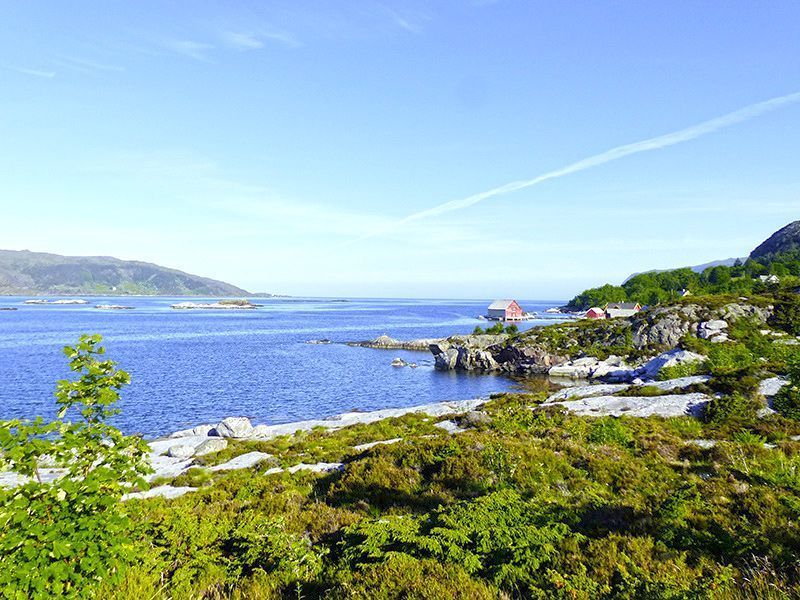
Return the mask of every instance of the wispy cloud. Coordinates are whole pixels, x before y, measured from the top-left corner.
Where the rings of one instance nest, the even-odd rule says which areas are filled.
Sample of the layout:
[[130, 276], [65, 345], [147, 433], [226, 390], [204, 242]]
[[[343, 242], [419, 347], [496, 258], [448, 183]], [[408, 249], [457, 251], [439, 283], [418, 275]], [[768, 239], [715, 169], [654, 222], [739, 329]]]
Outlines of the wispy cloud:
[[83, 72], [124, 72], [124, 67], [73, 57], [63, 57], [53, 62], [64, 67]]
[[51, 79], [55, 77], [56, 71], [16, 67], [7, 67], [11, 70], [19, 73], [41, 78]]
[[296, 48], [301, 47], [303, 44], [292, 34], [288, 32], [275, 30], [263, 33], [261, 35], [264, 39], [285, 45], [289, 47]]
[[384, 8], [394, 24], [408, 32], [417, 34], [421, 33], [422, 29], [421, 25], [391, 8], [385, 6]]
[[293, 34], [285, 31], [272, 29], [267, 31], [251, 32], [241, 32], [225, 31], [219, 35], [224, 44], [234, 49], [243, 51], [254, 50], [258, 50], [264, 48], [267, 42], [279, 44], [291, 48], [296, 48], [302, 45]]
[[256, 50], [264, 47], [263, 41], [253, 34], [244, 32], [223, 32], [220, 37], [229, 46], [241, 50]]
[[214, 46], [210, 44], [191, 40], [171, 39], [162, 40], [162, 46], [166, 49], [177, 54], [191, 58], [195, 60], [208, 61], [208, 52], [214, 49]]
[[757, 103], [704, 122], [673, 132], [641, 141], [616, 147], [530, 179], [516, 181], [460, 199], [450, 201], [409, 215], [392, 223], [386, 227], [369, 232], [345, 243], [347, 245], [375, 237], [412, 222], [434, 217], [454, 211], [462, 210], [490, 199], [535, 186], [547, 181], [560, 178], [636, 154], [660, 149], [693, 140], [800, 101], [800, 91]]

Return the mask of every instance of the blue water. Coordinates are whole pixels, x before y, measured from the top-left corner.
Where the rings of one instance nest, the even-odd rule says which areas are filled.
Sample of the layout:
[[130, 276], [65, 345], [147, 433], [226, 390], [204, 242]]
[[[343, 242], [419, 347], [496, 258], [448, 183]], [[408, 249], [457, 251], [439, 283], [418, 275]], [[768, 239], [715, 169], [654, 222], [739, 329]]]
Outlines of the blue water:
[[[256, 423], [279, 423], [326, 416], [354, 409], [371, 410], [482, 396], [514, 387], [514, 381], [502, 376], [445, 373], [434, 371], [432, 356], [426, 353], [358, 348], [345, 345], [347, 341], [371, 339], [384, 333], [399, 339], [438, 337], [471, 332], [481, 321], [475, 317], [485, 311], [488, 301], [262, 299], [263, 307], [249, 311], [172, 310], [170, 304], [187, 299], [163, 298], [87, 298], [89, 305], [23, 305], [24, 297], [0, 297], [0, 307], [16, 307], [17, 311], [0, 311], [0, 419], [55, 415], [53, 393], [55, 381], [70, 375], [60, 348], [75, 341], [80, 333], [102, 333], [108, 356], [132, 374], [132, 384], [124, 389], [116, 424], [126, 432], [154, 436], [234, 415], [247, 415]], [[94, 303], [132, 305], [136, 310], [114, 311], [94, 309]], [[559, 302], [520, 302], [527, 311], [541, 311]], [[416, 369], [391, 367], [394, 356], [421, 365]], [[312, 345], [305, 342], [324, 337], [335, 342], [329, 345]], [[537, 325], [542, 321], [524, 323], [521, 328]]]

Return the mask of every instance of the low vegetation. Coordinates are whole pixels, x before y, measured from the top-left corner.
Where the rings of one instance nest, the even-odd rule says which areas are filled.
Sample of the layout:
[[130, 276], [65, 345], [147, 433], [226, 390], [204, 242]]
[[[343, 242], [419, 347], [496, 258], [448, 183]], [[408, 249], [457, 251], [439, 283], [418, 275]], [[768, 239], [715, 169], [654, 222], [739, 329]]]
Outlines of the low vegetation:
[[502, 322], [498, 321], [491, 326], [484, 329], [477, 325], [473, 331], [473, 335], [479, 335], [483, 334], [494, 335], [509, 334], [514, 335], [520, 332], [517, 325], [512, 323], [511, 325], [504, 326]]
[[[263, 442], [233, 442], [222, 454], [203, 458], [210, 464], [256, 448], [273, 454], [275, 461], [247, 470], [214, 474], [196, 468], [172, 482], [199, 488], [180, 498], [119, 501], [125, 485], [140, 485], [142, 442], [123, 436], [104, 422], [128, 376], [100, 358], [97, 338], [85, 338], [68, 352], [79, 379], [58, 384], [60, 405], [82, 413], [74, 425], [61, 419], [53, 425], [15, 421], [0, 424], [4, 462], [32, 478], [24, 486], [0, 492], [0, 573], [3, 597], [176, 598], [420, 598], [558, 598], [571, 599], [678, 598], [743, 599], [800, 597], [800, 423], [790, 408], [800, 386], [800, 370], [794, 354], [767, 357], [771, 369], [782, 362], [790, 377], [785, 415], [756, 416], [759, 397], [750, 385], [722, 393], [704, 418], [581, 418], [539, 405], [547, 393], [499, 394], [484, 407], [482, 418], [459, 418], [466, 432], [452, 436], [433, 426], [436, 420], [418, 414], [334, 431], [313, 431]], [[742, 370], [763, 370], [760, 333], [742, 327], [734, 344], [695, 343], [709, 356], [702, 369], [712, 374], [711, 386], [725, 386], [725, 377], [743, 379]], [[346, 463], [340, 473], [264, 474], [268, 467], [317, 461]], [[77, 475], [47, 484], [34, 477], [45, 455], [57, 457]], [[357, 451], [353, 445], [396, 438], [402, 441]]]

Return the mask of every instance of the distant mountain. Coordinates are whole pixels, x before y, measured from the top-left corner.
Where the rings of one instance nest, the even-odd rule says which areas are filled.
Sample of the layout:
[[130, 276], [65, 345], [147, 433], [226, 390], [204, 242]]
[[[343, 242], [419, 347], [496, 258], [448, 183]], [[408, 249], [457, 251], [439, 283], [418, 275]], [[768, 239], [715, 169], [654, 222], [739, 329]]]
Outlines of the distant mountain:
[[248, 291], [227, 283], [144, 262], [122, 260], [110, 257], [75, 257], [27, 251], [0, 250], [0, 294], [49, 295], [149, 295], [200, 296], [251, 296]]
[[800, 220], [791, 223], [777, 231], [750, 253], [750, 258], [755, 259], [768, 259], [778, 254], [800, 250]]
[[[713, 261], [698, 265], [687, 267], [696, 273], [702, 273], [705, 269], [717, 266], [733, 266], [737, 260], [743, 262], [747, 260], [747, 257], [736, 258], [735, 257]], [[624, 284], [635, 276], [647, 273], [661, 273], [670, 271], [675, 269], [663, 269], [659, 270], [651, 270], [632, 274], [622, 283]]]

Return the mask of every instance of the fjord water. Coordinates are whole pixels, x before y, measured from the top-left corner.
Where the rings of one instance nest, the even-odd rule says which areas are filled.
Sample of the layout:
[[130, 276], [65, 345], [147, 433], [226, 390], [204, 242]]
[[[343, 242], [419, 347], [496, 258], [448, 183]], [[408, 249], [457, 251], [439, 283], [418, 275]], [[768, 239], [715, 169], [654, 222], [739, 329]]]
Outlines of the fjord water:
[[[132, 384], [124, 389], [116, 424], [127, 433], [139, 433], [151, 437], [234, 415], [246, 415], [256, 423], [281, 423], [328, 416], [355, 409], [367, 411], [483, 396], [512, 388], [516, 384], [507, 377], [434, 371], [430, 353], [350, 347], [343, 342], [371, 339], [384, 333], [399, 339], [438, 337], [467, 333], [483, 322], [476, 318], [488, 306], [486, 301], [272, 299], [255, 300], [264, 306], [256, 310], [173, 310], [170, 305], [183, 299], [157, 297], [87, 298], [89, 305], [24, 305], [24, 297], [0, 297], [0, 307], [14, 307], [17, 311], [0, 311], [0, 419], [55, 415], [53, 392], [56, 380], [71, 376], [61, 349], [83, 333], [102, 333], [108, 356], [132, 374]], [[527, 311], [542, 311], [558, 302], [521, 302]], [[395, 356], [420, 365], [417, 369], [391, 367]], [[135, 310], [98, 310], [94, 304], [132, 305]], [[306, 341], [328, 338], [334, 343], [319, 346]], [[544, 322], [535, 320], [520, 325], [524, 329]]]

